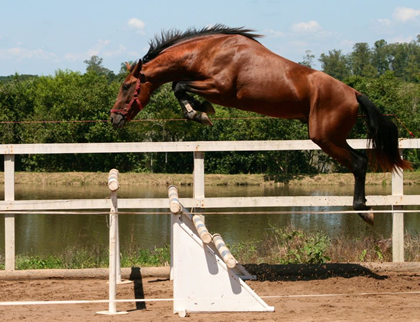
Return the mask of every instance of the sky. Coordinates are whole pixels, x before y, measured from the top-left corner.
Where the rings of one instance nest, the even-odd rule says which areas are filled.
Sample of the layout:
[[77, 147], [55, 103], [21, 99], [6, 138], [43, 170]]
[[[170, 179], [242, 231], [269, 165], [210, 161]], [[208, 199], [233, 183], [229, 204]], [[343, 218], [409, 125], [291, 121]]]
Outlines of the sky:
[[315, 57], [316, 68], [320, 68], [318, 60], [320, 55], [334, 49], [341, 50], [345, 54], [351, 52], [355, 43], [366, 42], [372, 47], [376, 40], [384, 39], [389, 43], [414, 41], [420, 33], [420, 0], [399, 1], [379, 0], [316, 0], [312, 1], [294, 0], [213, 0], [209, 1], [193, 0], [139, 0], [135, 1], [85, 0], [58, 1], [46, 0], [0, 0], [0, 76], [15, 74], [53, 75], [58, 70], [70, 70], [85, 73], [86, 67], [84, 61], [95, 55], [103, 58], [103, 66], [118, 73], [123, 62], [136, 60], [143, 57], [149, 48], [149, 41], [163, 30], [174, 29], [185, 30], [190, 27], [202, 28], [220, 23], [230, 27], [244, 27], [252, 29], [265, 36], [260, 42], [275, 53], [297, 62], [301, 61], [309, 49]]

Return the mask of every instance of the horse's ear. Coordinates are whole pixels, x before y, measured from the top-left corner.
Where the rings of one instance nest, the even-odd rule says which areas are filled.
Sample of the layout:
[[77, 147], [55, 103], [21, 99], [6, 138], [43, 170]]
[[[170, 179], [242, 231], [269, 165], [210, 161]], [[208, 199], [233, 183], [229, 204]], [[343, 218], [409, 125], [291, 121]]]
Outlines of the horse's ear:
[[140, 76], [140, 74], [142, 67], [142, 62], [143, 61], [139, 60], [133, 72], [133, 76], [137, 78], [141, 77]]
[[127, 61], [125, 64], [128, 71], [130, 71], [131, 67], [131, 66]]

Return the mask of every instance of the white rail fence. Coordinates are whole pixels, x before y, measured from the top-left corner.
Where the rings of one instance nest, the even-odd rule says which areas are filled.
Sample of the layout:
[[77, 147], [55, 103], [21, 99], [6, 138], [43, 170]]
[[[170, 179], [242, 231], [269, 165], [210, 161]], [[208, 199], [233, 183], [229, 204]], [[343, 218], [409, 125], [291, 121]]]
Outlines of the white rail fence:
[[[277, 207], [344, 206], [352, 206], [352, 196], [305, 196], [283, 197], [242, 197], [206, 198], [204, 186], [204, 152], [233, 151], [276, 151], [299, 150], [320, 150], [311, 140], [288, 140], [286, 141], [224, 141], [174, 142], [109, 143], [63, 144], [34, 144], [0, 145], [0, 150], [4, 157], [4, 201], [0, 201], [0, 213], [5, 214], [5, 270], [15, 270], [15, 214], [21, 212], [45, 210], [62, 210], [101, 209], [105, 210], [110, 208], [109, 200], [95, 199], [47, 200], [15, 200], [15, 155], [36, 154], [72, 154], [95, 153], [140, 153], [163, 152], [192, 152], [194, 156], [194, 189], [192, 198], [180, 198], [181, 203], [186, 207], [214, 209], [221, 208]], [[367, 196], [367, 203], [372, 206], [391, 206], [393, 211], [393, 229], [392, 233], [393, 249], [393, 261], [398, 262], [404, 261], [404, 215], [401, 207], [408, 205], [420, 206], [420, 196], [403, 194], [403, 175], [401, 171], [392, 175], [392, 195], [386, 196]], [[168, 209], [168, 198], [143, 198], [141, 199], [119, 199], [118, 209]], [[399, 143], [400, 149], [420, 149], [420, 139], [402, 139]], [[364, 140], [347, 140], [354, 149], [366, 149], [368, 143]]]

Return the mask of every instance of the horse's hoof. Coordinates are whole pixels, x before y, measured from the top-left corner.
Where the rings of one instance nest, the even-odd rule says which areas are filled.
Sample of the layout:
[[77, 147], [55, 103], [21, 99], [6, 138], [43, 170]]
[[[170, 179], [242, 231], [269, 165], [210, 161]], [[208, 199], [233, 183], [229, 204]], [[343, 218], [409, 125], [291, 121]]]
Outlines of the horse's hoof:
[[[371, 213], [359, 213], [359, 216], [367, 223], [373, 226], [374, 224], [374, 213], [370, 212]], [[368, 209], [371, 210], [373, 209]]]
[[210, 102], [205, 100], [201, 104], [201, 109], [199, 109], [209, 115], [213, 115], [215, 114], [215, 110], [213, 106]]
[[195, 120], [200, 123], [204, 125], [213, 125], [207, 114], [204, 112], [200, 113], [198, 113], [194, 119]]

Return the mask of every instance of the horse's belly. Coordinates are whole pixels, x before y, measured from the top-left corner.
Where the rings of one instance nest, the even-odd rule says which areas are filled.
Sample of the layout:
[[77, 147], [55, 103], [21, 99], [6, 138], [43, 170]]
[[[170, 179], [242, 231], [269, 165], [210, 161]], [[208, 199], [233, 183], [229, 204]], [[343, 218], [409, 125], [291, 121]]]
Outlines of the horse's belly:
[[264, 115], [280, 118], [287, 119], [298, 119], [304, 121], [306, 121], [308, 117], [308, 109], [301, 103], [292, 102], [272, 103], [266, 103], [262, 101], [248, 102], [241, 102], [239, 101], [237, 106], [231, 106], [244, 110], [254, 112]]

